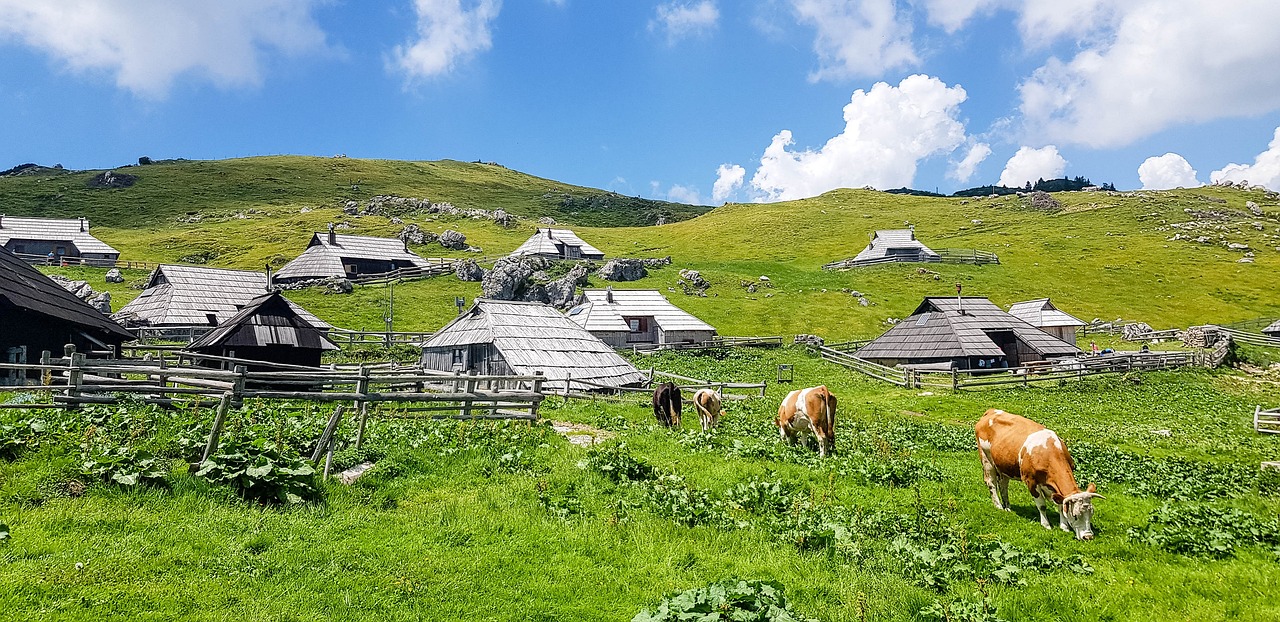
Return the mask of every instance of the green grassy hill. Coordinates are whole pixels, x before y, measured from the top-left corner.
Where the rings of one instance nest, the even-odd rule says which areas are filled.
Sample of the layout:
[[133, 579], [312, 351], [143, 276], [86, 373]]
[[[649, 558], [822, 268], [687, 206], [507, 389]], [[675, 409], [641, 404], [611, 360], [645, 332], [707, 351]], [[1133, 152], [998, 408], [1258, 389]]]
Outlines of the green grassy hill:
[[[872, 337], [887, 328], [886, 319], [907, 316], [925, 295], [954, 295], [957, 281], [968, 295], [986, 295], [1000, 305], [1043, 296], [1084, 320], [1125, 318], [1147, 322], [1159, 328], [1280, 315], [1274, 277], [1280, 264], [1280, 205], [1274, 193], [1215, 187], [1163, 192], [1057, 193], [1062, 210], [1037, 210], [1016, 196], [974, 199], [903, 196], [864, 190], [840, 190], [807, 200], [770, 204], [730, 204], [694, 218], [660, 226], [623, 226], [638, 219], [630, 210], [560, 215], [550, 195], [596, 196], [604, 193], [531, 177], [496, 166], [447, 162], [418, 163], [276, 157], [214, 162], [185, 162], [128, 168], [141, 179], [128, 189], [90, 190], [83, 186], [88, 173], [41, 177], [0, 178], [0, 192], [10, 213], [90, 214], [96, 234], [134, 261], [171, 262], [200, 256], [211, 265], [252, 269], [281, 265], [302, 252], [312, 231], [323, 230], [328, 222], [346, 223], [350, 234], [393, 235], [403, 227], [382, 216], [347, 216], [337, 207], [349, 197], [362, 201], [375, 194], [425, 197], [465, 207], [502, 208], [519, 215], [579, 218], [574, 230], [612, 257], [673, 257], [674, 265], [621, 287], [654, 288], [729, 335], [819, 333], [831, 338]], [[857, 254], [874, 230], [901, 227], [913, 223], [919, 239], [933, 248], [976, 248], [999, 253], [1001, 265], [889, 265], [838, 272], [822, 271], [821, 264]], [[434, 330], [454, 315], [454, 296], [477, 296], [480, 285], [442, 277], [396, 287], [397, 330]], [[337, 297], [310, 290], [289, 295], [339, 327], [381, 328], [385, 288]], [[488, 221], [451, 217], [407, 218], [429, 231], [460, 230], [488, 256], [509, 253], [533, 232], [537, 220], [528, 219], [507, 230]], [[696, 269], [714, 284], [705, 297], [687, 296], [677, 286], [680, 268]], [[414, 250], [425, 256], [475, 256], [428, 245]], [[1247, 244], [1255, 262], [1239, 263], [1246, 251], [1226, 248], [1228, 243]], [[137, 293], [119, 286], [113, 291], [118, 306]], [[43, 189], [65, 188], [53, 199], [39, 193]], [[862, 307], [851, 291], [863, 293], [871, 304]], [[200, 222], [187, 222], [188, 211], [201, 214]], [[1250, 201], [1263, 210], [1260, 216], [1245, 207]]]

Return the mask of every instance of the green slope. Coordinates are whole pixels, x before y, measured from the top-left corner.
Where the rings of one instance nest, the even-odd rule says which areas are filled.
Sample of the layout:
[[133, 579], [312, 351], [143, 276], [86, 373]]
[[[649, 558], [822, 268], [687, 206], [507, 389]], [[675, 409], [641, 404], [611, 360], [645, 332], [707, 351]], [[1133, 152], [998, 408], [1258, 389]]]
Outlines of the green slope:
[[[675, 302], [732, 335], [816, 332], [831, 338], [874, 337], [887, 327], [886, 319], [906, 317], [925, 295], [953, 295], [958, 281], [967, 295], [987, 295], [1000, 305], [1043, 296], [1084, 320], [1122, 318], [1145, 321], [1159, 328], [1280, 315], [1274, 276], [1280, 266], [1280, 205], [1274, 193], [1210, 187], [1166, 192], [1056, 193], [1063, 210], [1037, 211], [1015, 196], [975, 199], [915, 197], [861, 190], [838, 190], [813, 199], [773, 204], [731, 204], [692, 219], [656, 227], [573, 226], [580, 235], [613, 257], [673, 256], [674, 266], [653, 271], [648, 279], [615, 286], [661, 289]], [[310, 234], [331, 222], [347, 222], [349, 234], [394, 235], [402, 227], [381, 216], [350, 217], [336, 207], [356, 183], [363, 198], [376, 194], [417, 196], [533, 216], [544, 215], [549, 190], [596, 194], [494, 166], [449, 162], [413, 163], [289, 157], [154, 165], [126, 169], [143, 177], [137, 186], [123, 190], [87, 191], [76, 175], [0, 179], [0, 192], [10, 213], [32, 213], [33, 187], [62, 183], [68, 196], [86, 197], [82, 211], [65, 205], [50, 214], [93, 213], [95, 234], [123, 251], [123, 258], [153, 262], [205, 255], [210, 265], [255, 269], [281, 264], [302, 252]], [[839, 272], [821, 271], [823, 263], [856, 255], [874, 230], [901, 227], [914, 223], [919, 238], [932, 248], [978, 248], [999, 253], [1001, 265], [890, 265]], [[397, 286], [397, 330], [434, 330], [454, 315], [454, 296], [478, 296], [479, 285], [445, 277]], [[368, 290], [346, 298], [301, 291], [289, 295], [338, 326], [381, 327], [386, 290]], [[534, 231], [534, 219], [507, 230], [483, 219], [405, 218], [429, 231], [460, 230], [488, 256], [509, 253]], [[697, 269], [714, 284], [706, 297], [685, 296], [676, 285], [682, 268]], [[415, 250], [425, 256], [473, 256], [430, 245]], [[1245, 252], [1228, 250], [1226, 243], [1246, 243], [1256, 255], [1254, 263], [1238, 263]], [[1170, 226], [1192, 220], [1207, 223], [1195, 232]], [[114, 292], [119, 306], [136, 292], [122, 287]], [[862, 292], [872, 304], [864, 307], [844, 289]], [[198, 223], [180, 221], [191, 210], [204, 215]], [[1258, 217], [1245, 208], [1251, 200], [1265, 212]], [[1169, 238], [1209, 236], [1209, 243]], [[759, 291], [748, 292], [743, 282], [756, 282]], [[762, 274], [770, 278], [768, 288], [758, 283]]]

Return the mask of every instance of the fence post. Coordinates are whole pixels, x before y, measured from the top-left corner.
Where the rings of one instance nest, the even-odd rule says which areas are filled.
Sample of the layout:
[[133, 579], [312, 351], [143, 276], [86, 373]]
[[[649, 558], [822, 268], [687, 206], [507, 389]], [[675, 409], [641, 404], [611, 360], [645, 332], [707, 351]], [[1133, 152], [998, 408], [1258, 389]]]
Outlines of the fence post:
[[471, 396], [475, 393], [477, 380], [474, 377], [476, 373], [474, 369], [468, 371], [468, 378], [466, 382], [466, 392], [469, 396], [465, 399], [462, 414], [463, 419], [471, 418], [473, 402]]
[[539, 418], [538, 409], [541, 401], [540, 397], [544, 380], [544, 375], [542, 371], [536, 371], [532, 387], [533, 388], [533, 392], [539, 395], [539, 397], [535, 397], [530, 406], [530, 413], [536, 422]]
[[[68, 371], [68, 383], [66, 392], [67, 398], [76, 398], [80, 396], [80, 389], [83, 379], [83, 366], [86, 358], [84, 354], [76, 352], [76, 348], [74, 344], [68, 344], [64, 347], [64, 351], [68, 359], [69, 370]], [[78, 408], [78, 404], [68, 400], [68, 408], [73, 409]]]
[[[367, 401], [362, 399], [357, 399], [354, 405], [359, 413], [359, 421], [355, 446], [358, 450], [362, 445], [366, 426], [368, 405]], [[366, 369], [362, 362], [359, 371], [359, 379], [356, 386], [356, 393], [362, 396], [367, 396], [369, 389], [369, 382], [370, 370]]]
[[567, 400], [571, 387], [572, 379], [571, 374], [566, 374], [564, 388], [562, 393], [562, 397]]
[[953, 391], [958, 391], [959, 385], [958, 373], [956, 369], [952, 367], [951, 371]]
[[216, 411], [215, 418], [205, 449], [198, 464], [203, 465], [217, 449], [221, 431], [224, 425], [226, 413], [232, 400], [232, 394], [228, 392], [222, 395]]
[[237, 376], [233, 383], [232, 400], [232, 406], [238, 408], [243, 405], [243, 398], [246, 382], [247, 367], [240, 365], [236, 365], [233, 371]]
[[52, 365], [51, 352], [46, 350], [41, 353], [40, 363], [42, 367], [41, 372], [41, 382], [43, 386], [50, 386], [52, 383], [52, 369], [48, 368]]
[[167, 368], [167, 363], [164, 351], [159, 351], [159, 368], [161, 372], [158, 376], [158, 383], [161, 388], [167, 387], [167, 376], [164, 372]]

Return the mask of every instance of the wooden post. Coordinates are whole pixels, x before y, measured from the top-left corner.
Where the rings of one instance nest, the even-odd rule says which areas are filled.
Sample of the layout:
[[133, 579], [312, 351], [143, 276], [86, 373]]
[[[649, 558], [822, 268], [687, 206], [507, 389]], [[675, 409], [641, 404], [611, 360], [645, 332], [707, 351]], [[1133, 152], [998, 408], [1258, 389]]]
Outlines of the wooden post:
[[164, 351], [159, 351], [159, 368], [161, 371], [158, 375], [158, 383], [161, 388], [167, 387], [167, 382], [168, 376], [163, 371], [167, 369], [167, 362]]
[[572, 380], [571, 374], [566, 374], [565, 382], [562, 394], [562, 397], [567, 400], [568, 398], [568, 394], [570, 391]]
[[953, 391], [959, 391], [959, 382], [958, 371], [953, 367], [951, 371], [952, 379]]
[[332, 450], [333, 437], [340, 422], [345, 409], [345, 404], [339, 404], [334, 412], [317, 442], [317, 445], [310, 461], [317, 462], [322, 454], [328, 450]]
[[[68, 380], [66, 392], [67, 397], [74, 398], [80, 396], [80, 389], [83, 379], [83, 366], [86, 358], [84, 354], [76, 352], [76, 348], [74, 344], [68, 344], [64, 347], [64, 351], [68, 359]], [[69, 401], [67, 405], [68, 409], [73, 409], [78, 408], [78, 404]]]
[[[468, 371], [468, 379], [466, 382], [466, 393], [470, 395], [475, 393], [477, 381], [474, 377], [475, 375], [475, 369]], [[469, 418], [472, 414], [472, 410], [473, 402], [469, 397], [464, 401], [464, 405], [461, 414], [464, 419]]]
[[[367, 419], [367, 401], [361, 399], [355, 401], [354, 406], [359, 411], [359, 421], [355, 446], [357, 449], [362, 446], [363, 438], [365, 431]], [[369, 382], [370, 370], [366, 369], [362, 362], [359, 371], [359, 380], [357, 381], [356, 392], [362, 396], [367, 396], [369, 389]], [[328, 463], [326, 463], [326, 470], [327, 472]]]
[[237, 377], [234, 381], [232, 395], [232, 406], [238, 408], [242, 406], [243, 402], [243, 395], [245, 388], [247, 369], [244, 365], [236, 365], [233, 370]]
[[51, 386], [52, 382], [52, 369], [49, 368], [52, 363], [50, 351], [42, 351], [41, 356], [40, 363], [42, 367], [41, 374], [41, 382], [43, 386]]
[[[540, 395], [542, 391], [542, 387], [544, 379], [544, 375], [542, 371], [536, 371], [532, 387], [533, 392]], [[533, 421], [537, 421], [539, 417], [538, 412], [538, 408], [541, 400], [535, 398], [535, 400], [531, 402], [530, 409], [530, 413], [533, 417]]]
[[226, 413], [232, 400], [232, 396], [229, 392], [223, 394], [216, 411], [215, 418], [207, 443], [199, 464], [203, 465], [217, 449], [221, 431], [224, 425]]

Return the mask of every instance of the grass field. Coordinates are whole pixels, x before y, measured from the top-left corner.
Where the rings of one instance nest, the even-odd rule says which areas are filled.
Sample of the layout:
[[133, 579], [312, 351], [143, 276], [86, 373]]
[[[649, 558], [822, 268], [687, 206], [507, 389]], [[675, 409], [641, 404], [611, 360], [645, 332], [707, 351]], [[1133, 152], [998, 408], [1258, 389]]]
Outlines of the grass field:
[[[780, 580], [797, 611], [822, 620], [920, 620], [933, 603], [986, 602], [1005, 620], [1161, 620], [1276, 619], [1280, 530], [1275, 483], [1257, 480], [1257, 461], [1275, 457], [1278, 441], [1248, 429], [1253, 404], [1280, 402], [1280, 390], [1222, 372], [1186, 371], [1087, 381], [1051, 388], [938, 395], [884, 387], [792, 349], [770, 352], [741, 350], [724, 357], [664, 354], [638, 363], [685, 374], [741, 381], [771, 380], [776, 363], [796, 364], [796, 387], [825, 381], [841, 399], [837, 456], [827, 460], [779, 443], [771, 423], [778, 399], [792, 386], [771, 383], [768, 398], [731, 403], [722, 427], [703, 437], [690, 415], [679, 433], [658, 428], [641, 402], [548, 400], [543, 416], [593, 425], [617, 434], [610, 453], [575, 447], [545, 426], [376, 422], [364, 454], [339, 450], [342, 467], [368, 455], [382, 466], [352, 487], [323, 483], [315, 500], [296, 507], [259, 506], [185, 471], [181, 457], [209, 426], [210, 413], [90, 410], [87, 414], [4, 415], [11, 426], [27, 416], [49, 420], [35, 447], [0, 452], [0, 518], [12, 535], [0, 544], [0, 607], [9, 619], [350, 619], [625, 620], [669, 594], [731, 577]], [[1096, 481], [1107, 498], [1097, 502], [1092, 543], [1039, 527], [1029, 495], [1016, 481], [1011, 487], [1012, 514], [992, 508], [971, 443], [972, 422], [991, 405], [1028, 414], [1056, 429], [1075, 450], [1081, 480]], [[164, 485], [128, 489], [80, 474], [83, 443], [97, 448], [125, 445], [162, 456]], [[294, 420], [271, 410], [253, 409], [232, 418], [230, 437], [261, 435], [308, 453], [324, 422], [320, 414]], [[1151, 524], [1151, 515], [1164, 507], [1189, 522], [1174, 530]], [[611, 479], [630, 460], [652, 467], [656, 473]]]

